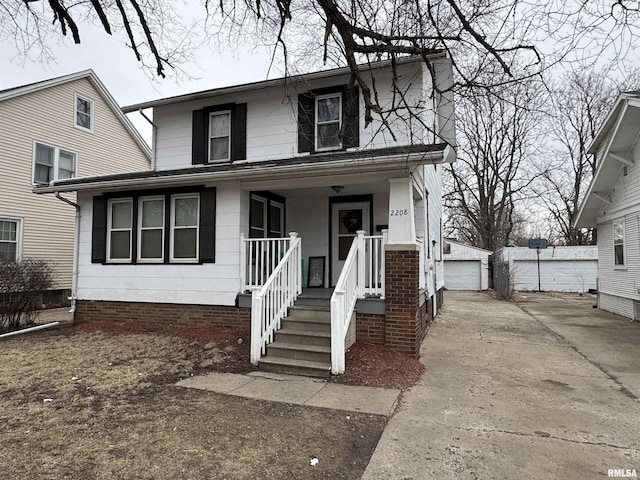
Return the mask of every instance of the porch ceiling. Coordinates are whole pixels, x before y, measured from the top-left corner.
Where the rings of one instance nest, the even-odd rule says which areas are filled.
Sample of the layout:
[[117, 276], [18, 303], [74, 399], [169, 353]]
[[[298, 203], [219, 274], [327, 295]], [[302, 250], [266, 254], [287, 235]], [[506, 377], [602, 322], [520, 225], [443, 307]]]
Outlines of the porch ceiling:
[[[329, 186], [303, 187], [294, 188], [272, 189], [271, 190], [287, 198], [291, 198], [311, 196], [324, 197], [335, 196], [339, 197], [344, 196], [359, 195], [389, 192], [389, 185], [388, 181], [384, 180], [371, 183], [348, 184], [337, 182]], [[338, 194], [330, 187], [334, 185], [339, 185], [344, 187]]]

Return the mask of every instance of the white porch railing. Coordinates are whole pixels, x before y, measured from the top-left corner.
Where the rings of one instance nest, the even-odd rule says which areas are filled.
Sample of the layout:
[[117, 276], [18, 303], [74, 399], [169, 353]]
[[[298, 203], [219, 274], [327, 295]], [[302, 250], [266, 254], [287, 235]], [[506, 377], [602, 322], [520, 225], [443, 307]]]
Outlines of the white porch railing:
[[363, 298], [367, 295], [380, 295], [383, 299], [385, 286], [384, 273], [384, 248], [387, 238], [387, 231], [383, 230], [383, 236], [364, 236], [365, 231], [357, 231], [357, 235], [352, 244], [331, 298], [331, 351], [332, 373], [336, 374], [343, 373], [345, 369], [345, 338], [349, 328], [357, 299]]
[[242, 291], [253, 290], [262, 286], [267, 280], [279, 263], [290, 246], [291, 238], [246, 238], [244, 234], [241, 234], [240, 262], [241, 268], [240, 274]]
[[252, 293], [251, 326], [251, 345], [250, 360], [255, 365], [259, 362], [260, 356], [266, 352], [266, 346], [273, 341], [276, 330], [280, 328], [281, 319], [287, 315], [288, 308], [293, 305], [298, 296], [302, 291], [301, 254], [301, 242], [296, 232], [291, 232], [289, 240], [289, 248], [284, 252], [282, 257], [277, 264], [260, 289], [254, 289]]

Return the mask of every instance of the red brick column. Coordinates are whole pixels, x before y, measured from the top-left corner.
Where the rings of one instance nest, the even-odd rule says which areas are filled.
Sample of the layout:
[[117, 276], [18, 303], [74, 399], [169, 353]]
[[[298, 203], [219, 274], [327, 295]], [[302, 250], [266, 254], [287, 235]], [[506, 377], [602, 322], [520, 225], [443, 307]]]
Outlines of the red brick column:
[[420, 326], [419, 283], [419, 252], [416, 245], [387, 245], [385, 251], [385, 315], [386, 319], [385, 330], [385, 345], [398, 351], [404, 352], [417, 357], [424, 334]]

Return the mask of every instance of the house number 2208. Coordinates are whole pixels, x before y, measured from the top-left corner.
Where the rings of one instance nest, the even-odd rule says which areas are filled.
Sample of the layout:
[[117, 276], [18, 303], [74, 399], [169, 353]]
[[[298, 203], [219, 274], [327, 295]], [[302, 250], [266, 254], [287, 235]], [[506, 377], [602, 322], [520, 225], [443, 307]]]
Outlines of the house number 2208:
[[408, 215], [408, 209], [392, 209], [391, 212], [391, 216], [403, 216]]

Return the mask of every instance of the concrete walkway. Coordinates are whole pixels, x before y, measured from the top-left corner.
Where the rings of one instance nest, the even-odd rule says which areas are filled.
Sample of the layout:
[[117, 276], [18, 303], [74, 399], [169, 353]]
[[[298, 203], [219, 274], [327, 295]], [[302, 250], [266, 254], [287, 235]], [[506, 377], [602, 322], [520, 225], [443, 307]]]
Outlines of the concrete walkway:
[[248, 398], [357, 412], [388, 416], [394, 412], [400, 391], [391, 389], [352, 386], [330, 383], [324, 380], [288, 375], [273, 374], [261, 372], [253, 372], [246, 375], [214, 372], [203, 376], [192, 377], [178, 382], [177, 386], [195, 388]]
[[399, 411], [390, 420], [364, 475], [365, 480], [400, 479], [407, 480], [452, 478], [479, 479], [574, 479], [607, 478], [610, 469], [636, 469], [640, 475], [640, 324], [592, 308], [594, 297], [530, 295], [526, 303], [518, 304], [491, 299], [487, 294], [470, 292], [446, 292], [446, 305], [423, 344], [421, 361], [426, 365], [426, 372], [419, 384], [405, 393]]

